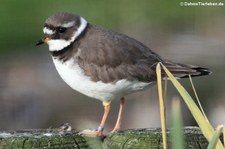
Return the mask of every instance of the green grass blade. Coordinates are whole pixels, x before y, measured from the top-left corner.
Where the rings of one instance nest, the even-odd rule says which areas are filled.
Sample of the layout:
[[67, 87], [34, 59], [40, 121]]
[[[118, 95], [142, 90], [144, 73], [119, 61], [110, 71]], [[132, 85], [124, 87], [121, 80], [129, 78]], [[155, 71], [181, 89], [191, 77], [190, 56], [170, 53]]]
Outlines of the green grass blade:
[[157, 64], [156, 70], [157, 76], [158, 93], [159, 97], [160, 111], [160, 116], [161, 122], [162, 132], [163, 144], [163, 148], [166, 149], [167, 147], [166, 129], [166, 125], [165, 110], [163, 98], [162, 88], [162, 84], [161, 71], [160, 64]]
[[[182, 97], [184, 101], [188, 107], [192, 114], [199, 126], [202, 131], [203, 134], [209, 142], [212, 137], [214, 132], [214, 131], [213, 127], [211, 125], [205, 118], [200, 110], [186, 90], [184, 88], [169, 71], [163, 64], [161, 64], [164, 70], [168, 76], [175, 87], [178, 91]], [[216, 146], [217, 149], [223, 149], [223, 146], [220, 140], [219, 140]]]
[[222, 132], [222, 130], [224, 126], [223, 125], [219, 125], [221, 126], [218, 126], [216, 131], [215, 131], [213, 136], [210, 142], [209, 143], [208, 147], [206, 148], [209, 149], [214, 149], [219, 139], [219, 137]]
[[199, 99], [196, 91], [191, 77], [189, 74], [189, 77], [192, 87], [193, 90], [196, 98], [199, 106], [203, 115], [204, 115], [205, 119], [209, 122], [208, 118], [207, 118], [205, 113], [203, 109]]
[[182, 130], [182, 120], [180, 106], [180, 101], [178, 99], [174, 99], [172, 103], [172, 125], [173, 129], [172, 138], [172, 149], [183, 149], [184, 147], [184, 138]]

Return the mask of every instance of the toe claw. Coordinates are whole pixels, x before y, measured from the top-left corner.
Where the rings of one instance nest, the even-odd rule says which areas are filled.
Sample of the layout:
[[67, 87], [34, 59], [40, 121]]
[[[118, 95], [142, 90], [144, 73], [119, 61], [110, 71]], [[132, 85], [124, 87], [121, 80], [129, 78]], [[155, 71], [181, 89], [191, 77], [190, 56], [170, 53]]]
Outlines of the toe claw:
[[120, 131], [120, 129], [114, 129], [109, 133], [116, 133]]
[[80, 135], [90, 137], [104, 137], [103, 132], [101, 131], [99, 131], [91, 129], [86, 129], [78, 133]]

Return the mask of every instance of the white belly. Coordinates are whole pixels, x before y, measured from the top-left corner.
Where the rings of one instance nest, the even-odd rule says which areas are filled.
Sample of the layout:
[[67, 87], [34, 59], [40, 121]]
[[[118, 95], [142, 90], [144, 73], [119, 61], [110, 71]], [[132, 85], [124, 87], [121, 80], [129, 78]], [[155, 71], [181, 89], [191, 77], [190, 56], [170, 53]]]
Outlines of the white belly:
[[69, 60], [63, 63], [57, 59], [53, 59], [53, 61], [58, 72], [62, 78], [69, 86], [75, 90], [84, 94], [90, 97], [98, 99], [102, 101], [110, 101], [116, 98], [119, 98], [130, 93], [141, 90], [150, 85], [150, 83], [146, 83], [137, 81], [129, 81], [125, 79], [119, 80], [115, 82], [111, 83], [105, 83], [101, 81], [96, 82], [92, 81], [90, 77], [86, 76], [83, 71], [79, 66], [77, 63], [72, 60]]

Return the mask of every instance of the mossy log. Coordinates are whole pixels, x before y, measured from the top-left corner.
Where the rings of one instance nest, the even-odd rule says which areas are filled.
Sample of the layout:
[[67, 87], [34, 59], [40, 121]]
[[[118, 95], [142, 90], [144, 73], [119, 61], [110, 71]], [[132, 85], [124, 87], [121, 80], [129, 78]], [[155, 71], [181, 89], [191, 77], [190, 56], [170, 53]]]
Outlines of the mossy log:
[[[68, 132], [63, 132], [58, 129], [49, 129], [45, 130], [34, 130], [12, 131], [4, 131], [0, 132], [0, 149], [37, 149], [35, 148], [42, 149], [52, 148], [57, 149], [57, 148], [62, 149], [157, 149], [162, 148], [162, 138], [161, 129], [135, 129], [122, 131], [108, 135], [104, 138], [84, 137], [79, 135], [77, 131], [73, 130]], [[207, 140], [205, 138], [202, 134], [199, 128], [195, 127], [184, 127], [185, 147], [187, 149], [206, 149], [208, 144]], [[167, 131], [169, 148], [171, 148], [170, 136], [172, 129]]]

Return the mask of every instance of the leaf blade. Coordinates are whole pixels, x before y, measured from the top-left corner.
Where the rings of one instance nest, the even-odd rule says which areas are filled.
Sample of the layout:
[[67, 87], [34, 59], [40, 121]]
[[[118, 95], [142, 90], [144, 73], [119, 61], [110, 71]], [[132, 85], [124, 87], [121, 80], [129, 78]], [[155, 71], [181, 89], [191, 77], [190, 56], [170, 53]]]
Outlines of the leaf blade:
[[[210, 141], [214, 133], [214, 130], [212, 126], [204, 117], [202, 113], [199, 109], [195, 103], [192, 98], [184, 88], [176, 79], [168, 69], [162, 64], [161, 65], [162, 67], [170, 79], [172, 83], [175, 87], [182, 97], [184, 101], [188, 107], [192, 114], [199, 126], [202, 131], [203, 135], [205, 136], [208, 141]], [[220, 140], [217, 143], [216, 148], [221, 149], [223, 149], [223, 146]]]
[[166, 125], [165, 110], [163, 98], [162, 85], [161, 70], [160, 64], [157, 64], [156, 71], [157, 75], [157, 79], [158, 93], [159, 97], [160, 113], [161, 124], [162, 130], [163, 146], [164, 149], [167, 149], [167, 142], [166, 129]]

